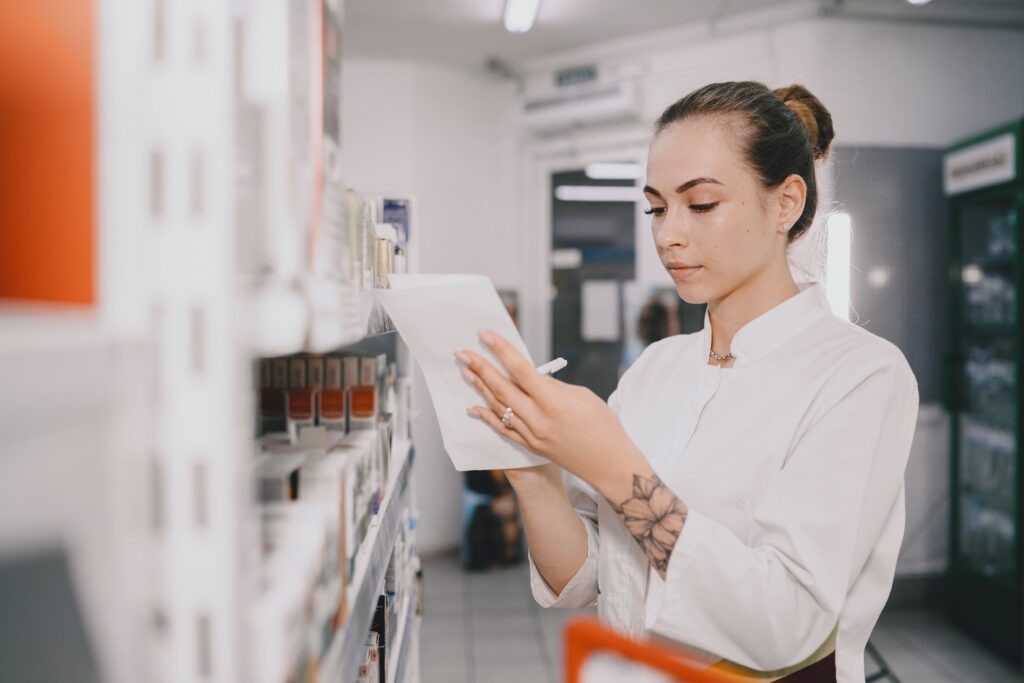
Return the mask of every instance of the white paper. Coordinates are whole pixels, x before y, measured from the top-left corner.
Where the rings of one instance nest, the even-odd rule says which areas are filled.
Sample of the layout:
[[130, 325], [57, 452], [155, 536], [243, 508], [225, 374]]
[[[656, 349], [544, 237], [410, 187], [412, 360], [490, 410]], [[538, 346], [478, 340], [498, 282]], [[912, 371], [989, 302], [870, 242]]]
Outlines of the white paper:
[[510, 469], [542, 464], [548, 461], [501, 436], [487, 423], [466, 413], [466, 409], [475, 405], [486, 405], [482, 395], [462, 377], [454, 352], [460, 349], [469, 349], [485, 357], [504, 374], [508, 374], [501, 362], [486, 347], [477, 335], [477, 330], [492, 330], [503, 336], [533, 363], [526, 346], [489, 278], [471, 274], [389, 274], [390, 289], [374, 290], [422, 370], [436, 412], [446, 450], [456, 470]]
[[620, 323], [618, 285], [618, 280], [583, 280], [581, 291], [582, 304], [581, 329], [581, 336], [584, 341], [618, 341], [620, 337]]

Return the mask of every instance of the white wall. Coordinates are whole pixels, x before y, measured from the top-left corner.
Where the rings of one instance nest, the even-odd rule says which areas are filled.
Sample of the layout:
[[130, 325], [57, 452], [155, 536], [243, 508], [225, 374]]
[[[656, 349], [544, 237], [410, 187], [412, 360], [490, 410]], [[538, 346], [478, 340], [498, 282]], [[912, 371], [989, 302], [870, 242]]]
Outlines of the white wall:
[[[416, 268], [419, 272], [471, 272], [489, 275], [497, 286], [522, 290], [522, 237], [512, 229], [511, 211], [515, 196], [514, 141], [510, 127], [515, 108], [510, 87], [475, 73], [450, 67], [370, 60], [348, 60], [343, 69], [343, 142], [348, 186], [366, 193], [384, 193], [415, 198]], [[438, 425], [421, 375], [417, 370], [415, 400], [420, 412], [413, 423], [416, 448], [415, 483], [420, 515], [417, 540], [422, 553], [430, 553], [456, 546], [459, 542], [461, 479], [443, 451]]]

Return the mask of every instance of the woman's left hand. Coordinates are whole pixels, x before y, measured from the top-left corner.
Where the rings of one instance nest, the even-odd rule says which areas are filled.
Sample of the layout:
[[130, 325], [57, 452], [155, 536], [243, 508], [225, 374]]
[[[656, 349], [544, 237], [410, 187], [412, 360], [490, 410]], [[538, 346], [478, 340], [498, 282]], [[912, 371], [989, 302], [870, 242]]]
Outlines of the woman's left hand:
[[[509, 372], [509, 379], [484, 357], [469, 350], [456, 352], [456, 357], [464, 364], [463, 375], [480, 393], [487, 405], [467, 408], [467, 412], [484, 420], [500, 435], [550, 460], [595, 486], [600, 491], [604, 482], [622, 483], [623, 472], [647, 471], [646, 460], [626, 433], [616, 413], [599, 397], [586, 387], [570, 385], [538, 372], [534, 366], [502, 336], [493, 332], [481, 332], [480, 336]], [[501, 418], [506, 406], [513, 410], [510, 428], [503, 425]]]

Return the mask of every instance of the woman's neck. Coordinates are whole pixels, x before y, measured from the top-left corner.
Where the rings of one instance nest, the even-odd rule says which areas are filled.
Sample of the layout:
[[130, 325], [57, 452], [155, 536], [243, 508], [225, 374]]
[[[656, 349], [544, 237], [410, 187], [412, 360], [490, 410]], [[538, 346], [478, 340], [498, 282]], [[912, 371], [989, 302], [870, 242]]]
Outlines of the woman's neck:
[[[744, 325], [800, 292], [787, 267], [783, 273], [765, 275], [756, 279], [749, 279], [718, 300], [708, 303], [708, 312], [711, 328], [711, 350], [722, 356], [729, 354], [734, 336]], [[734, 362], [734, 358], [723, 362], [709, 356], [708, 364], [730, 368]]]

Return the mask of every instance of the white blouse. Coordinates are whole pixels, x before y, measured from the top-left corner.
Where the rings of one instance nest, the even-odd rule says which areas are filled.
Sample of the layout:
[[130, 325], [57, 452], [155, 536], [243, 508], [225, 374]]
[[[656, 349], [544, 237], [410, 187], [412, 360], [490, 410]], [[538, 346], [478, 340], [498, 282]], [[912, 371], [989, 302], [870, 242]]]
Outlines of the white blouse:
[[608, 502], [580, 478], [565, 474], [566, 489], [589, 535], [589, 556], [557, 597], [529, 559], [533, 596], [543, 607], [582, 607], [596, 604], [601, 621], [635, 638], [654, 636], [683, 647], [709, 665], [722, 659], [761, 672], [770, 680], [835, 650], [839, 683], [864, 682], [864, 647], [890, 592], [905, 524], [904, 475], [916, 423], [919, 399], [916, 379], [901, 351], [893, 344], [833, 314], [821, 283], [800, 283], [800, 292], [744, 325], [734, 336], [730, 349], [736, 358], [731, 369], [708, 364], [712, 328], [706, 313], [703, 331], [669, 337], [650, 345], [625, 372], [608, 402], [653, 468], [690, 510], [662, 580]]

